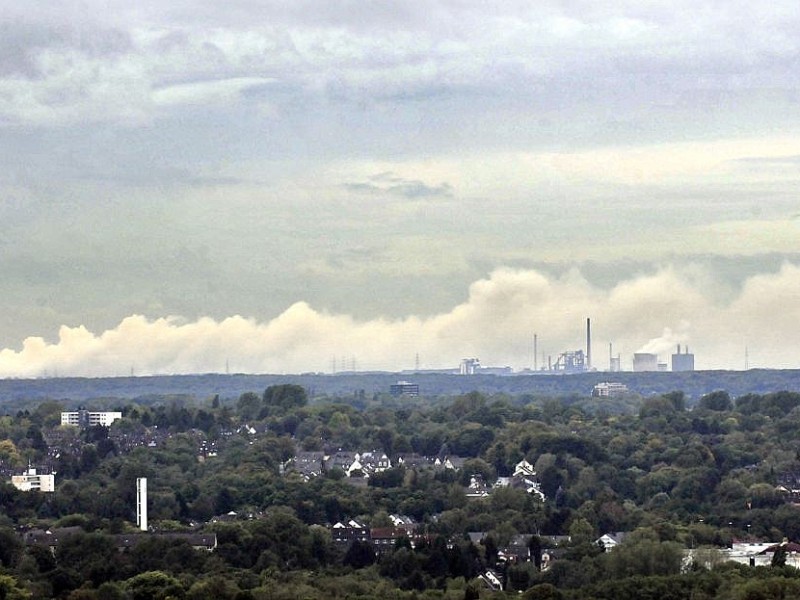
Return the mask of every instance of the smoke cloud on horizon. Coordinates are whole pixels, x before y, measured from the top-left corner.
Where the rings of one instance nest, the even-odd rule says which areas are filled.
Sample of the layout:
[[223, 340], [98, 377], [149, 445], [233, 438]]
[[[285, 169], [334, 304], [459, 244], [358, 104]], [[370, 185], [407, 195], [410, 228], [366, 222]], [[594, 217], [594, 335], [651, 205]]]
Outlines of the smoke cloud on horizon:
[[317, 310], [304, 302], [297, 302], [266, 323], [236, 315], [219, 321], [206, 317], [189, 323], [177, 316], [152, 319], [132, 314], [114, 328], [96, 334], [83, 327], [62, 326], [54, 343], [35, 336], [25, 339], [20, 349], [0, 350], [0, 377], [105, 376], [222, 372], [271, 373], [330, 372], [333, 368], [396, 371], [413, 368], [418, 353], [421, 368], [456, 368], [463, 357], [479, 357], [484, 366], [511, 366], [516, 369], [533, 367], [533, 335], [538, 333], [539, 365], [543, 365], [542, 354], [556, 358], [560, 352], [585, 348], [585, 318], [592, 317], [593, 366], [600, 371], [608, 367], [605, 349], [613, 342], [613, 354], [621, 353], [623, 369], [629, 369], [634, 351], [655, 352], [666, 363], [678, 344], [691, 346], [698, 369], [742, 369], [747, 345], [752, 368], [799, 368], [800, 350], [796, 343], [800, 309], [800, 266], [786, 262], [779, 271], [749, 277], [733, 297], [720, 302], [701, 278], [666, 267], [652, 274], [623, 280], [607, 290], [591, 285], [578, 270], [556, 278], [533, 270], [498, 269], [470, 286], [467, 299], [447, 312], [421, 318], [359, 320], [351, 316]]

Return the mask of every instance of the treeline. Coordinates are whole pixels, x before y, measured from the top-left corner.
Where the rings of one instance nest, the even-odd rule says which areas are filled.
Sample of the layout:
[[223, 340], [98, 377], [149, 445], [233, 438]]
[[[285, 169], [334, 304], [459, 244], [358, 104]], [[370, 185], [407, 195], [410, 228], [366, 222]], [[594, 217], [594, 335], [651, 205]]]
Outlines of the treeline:
[[[705, 395], [690, 409], [683, 393], [673, 392], [640, 400], [614, 399], [587, 407], [585, 398], [559, 399], [470, 393], [444, 399], [371, 399], [358, 392], [335, 399], [310, 398], [304, 388], [284, 383], [225, 402], [214, 396], [196, 404], [181, 398], [164, 405], [121, 404], [123, 418], [108, 429], [60, 427], [60, 402], [49, 401], [0, 419], [0, 467], [11, 470], [48, 463], [56, 472], [56, 493], [21, 492], [7, 483], [0, 484], [0, 584], [18, 596], [90, 598], [143, 597], [159, 586], [175, 597], [309, 598], [338, 597], [488, 597], [495, 594], [477, 577], [494, 568], [507, 589], [531, 598], [692, 597], [699, 598], [791, 597], [797, 583], [792, 568], [755, 569], [724, 566], [711, 571], [680, 563], [684, 548], [729, 545], [733, 539], [800, 540], [800, 516], [788, 489], [800, 481], [800, 393], [786, 392], [732, 397], [724, 391]], [[215, 531], [219, 546], [211, 553], [161, 541], [164, 548], [110, 552], [108, 535], [130, 531], [135, 517], [135, 478], [148, 477], [150, 522], [162, 531]], [[385, 452], [394, 462], [389, 470], [357, 483], [335, 468], [307, 481], [292, 469], [292, 459], [298, 450], [341, 450]], [[389, 527], [391, 513], [411, 516], [425, 534], [413, 548], [405, 539], [380, 556], [361, 543], [339, 548], [332, 543], [329, 525], [354, 518], [372, 527]], [[514, 488], [495, 489], [485, 498], [466, 498], [465, 486], [476, 473], [489, 483], [509, 475], [523, 458], [534, 466], [546, 501]], [[79, 525], [86, 533], [52, 555], [22, 544], [15, 528], [48, 527]], [[465, 458], [461, 471], [398, 467], [397, 456], [411, 453]], [[537, 534], [531, 561], [516, 564], [498, 559], [498, 552], [519, 534]], [[613, 530], [635, 533], [614, 551], [602, 552], [594, 540]], [[550, 548], [549, 536], [572, 536], [569, 545]], [[468, 532], [483, 532], [485, 543], [474, 545], [465, 537]], [[549, 569], [540, 572], [541, 554], [550, 556]], [[211, 520], [234, 512], [237, 520]], [[101, 555], [112, 567], [101, 568]]]

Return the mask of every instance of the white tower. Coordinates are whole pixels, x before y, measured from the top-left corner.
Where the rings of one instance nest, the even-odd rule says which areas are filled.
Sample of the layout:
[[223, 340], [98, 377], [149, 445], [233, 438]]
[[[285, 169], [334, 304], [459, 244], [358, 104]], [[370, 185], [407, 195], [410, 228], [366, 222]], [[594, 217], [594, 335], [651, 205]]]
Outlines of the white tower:
[[147, 514], [147, 478], [136, 478], [137, 502], [137, 524], [142, 531], [148, 531]]

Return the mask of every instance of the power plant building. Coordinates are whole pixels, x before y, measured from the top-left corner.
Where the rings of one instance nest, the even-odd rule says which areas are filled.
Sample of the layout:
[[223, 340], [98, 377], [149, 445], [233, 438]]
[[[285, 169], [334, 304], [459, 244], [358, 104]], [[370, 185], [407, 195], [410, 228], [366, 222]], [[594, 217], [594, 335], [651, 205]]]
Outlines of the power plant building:
[[574, 351], [569, 351], [561, 353], [553, 366], [553, 370], [565, 373], [576, 373], [585, 372], [587, 369], [587, 363], [586, 356], [582, 350], [578, 350]]
[[635, 353], [633, 359], [633, 372], [644, 372], [659, 371], [659, 366], [658, 357], [656, 354], [648, 353]]
[[481, 364], [479, 359], [475, 358], [466, 358], [461, 361], [459, 372], [462, 375], [473, 375], [479, 372], [481, 368]]
[[681, 353], [681, 347], [678, 343], [676, 354], [672, 354], [672, 372], [682, 372], [693, 371], [695, 370], [694, 361], [694, 355], [689, 353], [688, 345], [685, 349], [685, 353]]

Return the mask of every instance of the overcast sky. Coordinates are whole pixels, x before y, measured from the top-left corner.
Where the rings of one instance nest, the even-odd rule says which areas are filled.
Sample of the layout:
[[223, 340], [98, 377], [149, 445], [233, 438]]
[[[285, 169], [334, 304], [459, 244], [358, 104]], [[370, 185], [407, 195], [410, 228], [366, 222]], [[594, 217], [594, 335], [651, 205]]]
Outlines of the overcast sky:
[[80, 2], [0, 2], [0, 348], [0, 376], [85, 375], [225, 371], [274, 372], [331, 371], [335, 362], [363, 369], [413, 368], [456, 367], [461, 357], [476, 356], [486, 365], [531, 367], [533, 333], [547, 355], [583, 347], [585, 317], [593, 318], [595, 366], [606, 368], [610, 341], [628, 369], [633, 352], [648, 347], [666, 360], [677, 343], [690, 345], [699, 368], [744, 368], [746, 346], [751, 367], [800, 367], [800, 8], [796, 1], [561, 2], [381, 1]]

